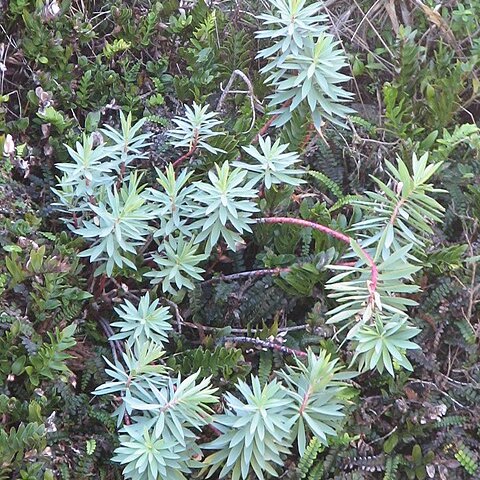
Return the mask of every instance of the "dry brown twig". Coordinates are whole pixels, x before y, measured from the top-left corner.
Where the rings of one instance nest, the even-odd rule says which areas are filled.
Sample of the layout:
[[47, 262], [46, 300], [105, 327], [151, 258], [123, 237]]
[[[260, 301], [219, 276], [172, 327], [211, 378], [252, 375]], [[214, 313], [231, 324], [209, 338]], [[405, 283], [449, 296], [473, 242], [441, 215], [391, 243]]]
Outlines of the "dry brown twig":
[[[256, 108], [261, 107], [261, 103], [255, 96], [253, 87], [252, 83], [246, 74], [245, 74], [239, 69], [233, 71], [227, 84], [224, 90], [220, 84], [220, 89], [222, 90], [222, 94], [217, 104], [216, 109], [217, 112], [222, 110], [225, 101], [228, 94], [237, 93], [246, 94], [250, 101], [252, 112], [252, 119], [250, 127], [247, 131], [242, 133], [247, 133], [251, 131], [255, 125], [256, 117]], [[241, 78], [247, 86], [248, 90], [244, 91], [232, 90], [232, 88], [234, 81], [237, 76]]]

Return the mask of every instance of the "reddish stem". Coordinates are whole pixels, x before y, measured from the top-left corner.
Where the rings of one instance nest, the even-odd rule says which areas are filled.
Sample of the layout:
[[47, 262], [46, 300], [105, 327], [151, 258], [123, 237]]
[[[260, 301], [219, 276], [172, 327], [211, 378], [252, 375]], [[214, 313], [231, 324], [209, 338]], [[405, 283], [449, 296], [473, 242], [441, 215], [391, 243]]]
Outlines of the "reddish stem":
[[312, 138], [313, 132], [314, 132], [314, 128], [312, 123], [310, 123], [306, 134], [299, 149], [301, 151], [305, 150], [305, 149], [309, 143]]
[[107, 278], [105, 274], [102, 274], [97, 285], [97, 287], [96, 292], [93, 292], [95, 298], [99, 298], [102, 294], [105, 288]]
[[394, 225], [396, 219], [403, 205], [406, 203], [407, 199], [408, 198], [403, 198], [397, 203], [395, 207], [389, 222], [392, 225]]
[[270, 127], [273, 122], [277, 119], [278, 115], [272, 115], [267, 122], [263, 125], [254, 138], [253, 138], [251, 143], [255, 143], [258, 142], [259, 138], [260, 137], [264, 135]]
[[312, 393], [312, 387], [310, 386], [305, 394], [301, 405], [299, 411], [300, 416], [303, 416], [303, 414], [305, 410], [308, 405], [309, 400]]
[[[175, 169], [179, 166], [196, 151], [197, 147], [198, 139], [198, 133], [197, 133], [192, 143], [190, 150], [185, 154], [180, 157], [176, 160], [172, 164]], [[261, 128], [251, 142], [252, 144], [258, 142], [259, 137], [263, 136], [270, 127], [274, 121], [278, 118], [278, 115], [272, 115], [269, 119]], [[290, 99], [282, 105], [283, 107], [289, 105]]]
[[173, 166], [175, 169], [183, 163], [183, 161], [190, 157], [195, 152], [197, 147], [196, 143], [193, 143], [189, 151], [185, 154], [178, 158], [173, 164]]
[[[257, 223], [282, 224], [286, 224], [295, 225], [306, 228], [311, 228], [326, 234], [343, 242], [351, 246], [352, 238], [342, 233], [320, 224], [313, 222], [301, 219], [289, 217], [268, 217], [266, 218], [261, 218], [257, 219]], [[378, 269], [372, 257], [366, 250], [359, 246], [361, 251], [371, 268], [371, 279], [368, 285], [368, 287], [370, 294], [370, 303], [374, 304], [374, 296], [377, 288], [378, 280]]]
[[175, 169], [183, 163], [183, 161], [190, 157], [196, 151], [198, 143], [199, 137], [199, 135], [198, 130], [195, 130], [193, 140], [190, 148], [188, 152], [177, 159], [173, 164], [174, 169]]
[[[255, 143], [258, 142], [259, 138], [265, 134], [272, 124], [278, 117], [280, 115], [276, 114], [270, 117], [268, 121], [264, 124], [253, 139], [251, 143]], [[282, 108], [287, 106], [291, 104], [291, 100], [287, 100], [282, 104]]]
[[78, 220], [77, 216], [75, 212], [73, 212], [73, 224], [75, 228], [78, 228], [79, 224], [78, 226]]

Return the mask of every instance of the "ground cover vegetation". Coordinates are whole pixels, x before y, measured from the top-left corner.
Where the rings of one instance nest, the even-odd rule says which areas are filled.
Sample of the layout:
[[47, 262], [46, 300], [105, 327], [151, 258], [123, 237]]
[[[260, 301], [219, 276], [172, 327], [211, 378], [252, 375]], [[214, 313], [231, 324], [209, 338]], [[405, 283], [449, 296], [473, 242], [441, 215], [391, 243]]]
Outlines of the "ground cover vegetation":
[[186, 479], [480, 479], [479, 257], [480, 185], [479, 132], [480, 1], [266, 0], [183, 1], [125, 0], [0, 0], [0, 479], [89, 479], [177, 480]]

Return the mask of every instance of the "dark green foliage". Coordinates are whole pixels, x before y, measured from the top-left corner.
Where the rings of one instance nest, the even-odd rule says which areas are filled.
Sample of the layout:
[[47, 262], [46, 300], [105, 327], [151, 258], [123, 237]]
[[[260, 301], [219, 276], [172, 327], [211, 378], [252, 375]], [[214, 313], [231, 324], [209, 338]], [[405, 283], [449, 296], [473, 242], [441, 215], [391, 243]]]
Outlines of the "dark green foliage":
[[[4, 462], [2, 474], [8, 478], [18, 478], [20, 472], [28, 479], [50, 480], [52, 473], [61, 469], [75, 475], [77, 460], [81, 465], [79, 478], [83, 478], [101, 465], [100, 457], [87, 459], [89, 467], [73, 453], [77, 447], [74, 442], [66, 442], [69, 431], [85, 432], [89, 434], [101, 424], [89, 411], [90, 392], [81, 393], [75, 389], [77, 367], [72, 348], [77, 348], [75, 335], [82, 317], [89, 294], [82, 289], [84, 285], [74, 243], [66, 235], [39, 231], [42, 221], [30, 213], [23, 222], [12, 225], [1, 220], [2, 240], [6, 253], [0, 264], [0, 269], [6, 280], [0, 308], [0, 365], [3, 394], [0, 398], [0, 410], [3, 416], [0, 432], [2, 439], [1, 456]], [[103, 452], [107, 451], [114, 438], [102, 432], [99, 437]], [[87, 367], [91, 378], [98, 377], [100, 361], [93, 371]], [[107, 411], [97, 406], [93, 412], [107, 416]], [[64, 456], [73, 458], [71, 463], [62, 468]], [[67, 432], [66, 437], [58, 436], [60, 430]]]
[[280, 275], [276, 282], [281, 288], [292, 295], [308, 297], [312, 294], [313, 290], [317, 284], [325, 281], [325, 276], [323, 272], [328, 266], [333, 258], [335, 250], [331, 249], [330, 251], [320, 253], [307, 259], [301, 263], [291, 265], [289, 271]]
[[100, 410], [96, 408], [89, 406], [88, 411], [88, 415], [91, 419], [96, 420], [100, 424], [113, 436], [116, 431], [116, 423], [114, 419], [109, 412]]
[[311, 479], [320, 478], [320, 476], [323, 472], [323, 467], [319, 467], [319, 465], [323, 465], [317, 459], [318, 454], [324, 450], [325, 446], [320, 443], [316, 437], [313, 437], [310, 441], [304, 453], [300, 459], [298, 465], [299, 474], [301, 479]]
[[456, 452], [454, 455], [456, 459], [467, 472], [468, 474], [473, 475], [476, 473], [479, 467], [478, 460], [478, 455], [462, 444], [460, 444], [455, 446]]
[[468, 247], [467, 245], [451, 245], [453, 246], [444, 247], [429, 254], [428, 257], [428, 261], [432, 266], [433, 269], [436, 274], [448, 273], [448, 271], [458, 269], [462, 266], [464, 255]]
[[[454, 60], [455, 53], [449, 48], [439, 44], [434, 54], [435, 62], [428, 62], [429, 55], [426, 50], [416, 39], [418, 32], [408, 28], [401, 28], [396, 45], [399, 75], [393, 83], [384, 85], [384, 94], [386, 105], [386, 116], [388, 120], [388, 126], [396, 135], [406, 140], [419, 138], [424, 132], [429, 133], [433, 130], [441, 130], [449, 125], [457, 112], [461, 97], [465, 93], [470, 67], [467, 62], [463, 63]], [[418, 100], [412, 102], [413, 97]]]
[[459, 289], [459, 285], [455, 281], [449, 277], [444, 277], [432, 288], [428, 290], [428, 295], [423, 304], [423, 311], [432, 311], [436, 309], [446, 299], [458, 293]]
[[88, 109], [90, 105], [90, 96], [93, 89], [92, 70], [87, 70], [80, 79], [76, 93], [76, 102], [81, 108]]
[[396, 480], [398, 477], [398, 472], [402, 459], [401, 455], [395, 455], [387, 458], [385, 465], [385, 472], [382, 480]]
[[272, 359], [273, 357], [273, 353], [269, 351], [261, 351], [259, 355], [258, 376], [260, 383], [262, 387], [268, 383], [270, 379], [272, 372], [273, 363]]
[[34, 422], [26, 424], [21, 423], [16, 427], [12, 427], [8, 430], [0, 429], [0, 453], [2, 460], [2, 468], [14, 467], [21, 465], [24, 455], [27, 450], [34, 449], [41, 451], [46, 446], [45, 429], [44, 425]]
[[251, 62], [253, 43], [251, 33], [243, 30], [233, 30], [233, 32], [227, 30], [224, 41], [221, 46], [219, 52], [222, 64], [219, 67], [219, 71], [223, 79], [227, 80], [235, 69], [247, 73]]
[[324, 187], [329, 191], [334, 194], [337, 199], [343, 198], [343, 193], [341, 187], [337, 183], [333, 181], [326, 175], [321, 172], [315, 171], [309, 171], [309, 175], [310, 175], [316, 180], [320, 183], [320, 185]]
[[311, 130], [309, 133], [309, 124], [306, 117], [307, 117], [306, 112], [302, 112], [301, 110], [297, 110], [293, 113], [291, 121], [282, 129], [281, 140], [282, 138], [282, 143], [287, 143], [290, 145], [292, 150], [300, 150], [304, 145], [305, 141], [310, 141], [312, 134]]
[[307, 480], [320, 480], [323, 478], [324, 470], [323, 465], [321, 462], [317, 462], [311, 469], [308, 474]]
[[186, 350], [180, 355], [171, 358], [168, 363], [174, 370], [182, 374], [182, 376], [187, 376], [200, 370], [200, 376], [204, 378], [211, 376], [216, 380], [223, 384], [237, 381], [238, 378], [243, 378], [248, 374], [250, 367], [245, 361], [241, 350], [233, 348], [217, 347], [212, 351], [201, 347], [194, 350]]
[[437, 424], [438, 428], [446, 428], [455, 426], [459, 426], [466, 425], [467, 421], [468, 421], [467, 417], [462, 416], [458, 415], [450, 415], [452, 416], [447, 416], [441, 419], [439, 419]]
[[[328, 138], [328, 142], [321, 138], [316, 137], [315, 142], [315, 147], [310, 155], [307, 156], [306, 160], [312, 171], [320, 172], [327, 177], [333, 182], [339, 186], [342, 191], [347, 181], [345, 168], [346, 164], [344, 157], [345, 141], [344, 133], [348, 137], [349, 133], [341, 130], [341, 134], [335, 130], [326, 128], [323, 133], [324, 138]], [[355, 190], [355, 182], [352, 178], [351, 187], [351, 191]]]
[[456, 322], [456, 326], [457, 326], [464, 339], [468, 346], [469, 345], [474, 345], [477, 341], [477, 336], [475, 331], [473, 330], [472, 325], [465, 320], [460, 320]]
[[226, 153], [221, 152], [214, 155], [207, 152], [205, 154], [205, 160], [201, 164], [201, 168], [206, 171], [211, 169], [215, 163], [222, 163], [225, 161], [231, 161], [235, 159], [237, 155], [238, 139], [234, 136], [230, 134], [213, 137], [209, 143], [212, 147], [220, 149]]
[[233, 326], [237, 325], [242, 326], [250, 325], [253, 327], [273, 318], [281, 311], [288, 312], [294, 308], [295, 301], [279, 287], [275, 285], [275, 279], [271, 277], [265, 277], [258, 280], [248, 280], [240, 282], [220, 282], [213, 284], [198, 285], [190, 297], [190, 302], [192, 313], [196, 322], [202, 324], [223, 327], [228, 325]]

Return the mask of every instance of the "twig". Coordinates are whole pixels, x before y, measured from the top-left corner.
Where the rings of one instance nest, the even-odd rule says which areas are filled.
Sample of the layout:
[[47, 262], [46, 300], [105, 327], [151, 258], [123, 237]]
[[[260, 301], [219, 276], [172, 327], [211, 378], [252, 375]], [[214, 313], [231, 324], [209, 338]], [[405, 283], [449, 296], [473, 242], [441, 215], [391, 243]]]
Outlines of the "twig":
[[173, 168], [175, 169], [183, 163], [183, 161], [190, 157], [196, 151], [197, 147], [198, 138], [198, 134], [197, 133], [188, 152], [183, 155], [173, 162]]
[[358, 3], [357, 0], [353, 0], [353, 2], [358, 9], [364, 16], [358, 25], [352, 37], [352, 41], [356, 37], [358, 32], [364, 21], [366, 21], [370, 27], [376, 35], [386, 50], [390, 55], [391, 58], [394, 58], [393, 52], [391, 50], [388, 46], [383, 38], [372, 23], [369, 18], [370, 13], [374, 12], [378, 7], [380, 3], [381, 5], [381, 0], [377, 0], [370, 8], [365, 14], [361, 7]]
[[[115, 340], [111, 340], [110, 337], [114, 335], [114, 333], [108, 321], [104, 317], [99, 317], [99, 322], [109, 343], [112, 353], [114, 360], [118, 362], [118, 356], [123, 354], [123, 350], [120, 343]], [[117, 354], [118, 351], [118, 355]]]
[[[267, 131], [275, 120], [277, 119], [279, 115], [277, 114], [273, 114], [269, 119], [261, 128], [251, 142], [252, 144], [258, 142], [259, 138], [263, 136]], [[291, 100], [287, 100], [282, 104], [281, 108], [287, 107], [291, 102]]]
[[438, 392], [442, 394], [448, 398], [455, 404], [461, 408], [466, 408], [465, 406], [456, 400], [447, 393], [440, 389], [434, 382], [426, 381], [418, 379], [413, 378], [409, 378], [408, 381], [410, 383], [420, 383], [424, 385], [429, 385], [435, 388]]
[[186, 324], [182, 316], [181, 315], [177, 304], [172, 301], [168, 300], [167, 298], [163, 297], [162, 300], [174, 309], [177, 322], [177, 326], [179, 334], [180, 333], [182, 333], [182, 324]]
[[127, 285], [121, 284], [113, 277], [112, 276], [109, 280], [114, 284], [117, 290], [116, 294], [120, 290], [124, 292], [126, 296], [138, 302], [140, 301], [140, 297], [139, 297], [129, 290]]
[[[192, 328], [199, 330], [210, 331], [216, 332], [224, 330], [224, 327], [220, 327], [206, 326], [200, 324], [196, 324], [191, 322], [183, 321], [183, 325]], [[302, 325], [296, 325], [289, 327], [282, 327], [277, 329], [279, 333], [283, 332], [287, 332], [306, 330], [309, 326], [307, 323]], [[229, 333], [236, 334], [251, 334], [253, 329], [252, 328], [248, 329], [240, 328], [231, 328]]]
[[[242, 133], [247, 133], [251, 131], [255, 124], [256, 119], [255, 106], [255, 102], [260, 103], [256, 97], [255, 98], [253, 86], [250, 80], [247, 75], [240, 70], [234, 70], [231, 75], [225, 89], [222, 89], [222, 94], [217, 104], [216, 111], [220, 111], [222, 108], [225, 101], [226, 97], [229, 93], [244, 93], [248, 95], [251, 104], [252, 114], [252, 119], [250, 127], [247, 131]], [[247, 86], [248, 90], [247, 92], [235, 92], [231, 90], [234, 81], [237, 76], [241, 78]]]
[[251, 277], [255, 278], [268, 275], [279, 275], [282, 273], [291, 271], [290, 267], [286, 267], [278, 268], [266, 269], [262, 269], [237, 273], [228, 275], [222, 275], [211, 278], [202, 282], [202, 285], [206, 285], [221, 281], [233, 281], [247, 277]]
[[278, 343], [272, 341], [262, 340], [257, 338], [247, 337], [224, 337], [224, 342], [246, 343], [250, 343], [259, 346], [263, 348], [268, 348], [279, 351], [283, 353], [302, 357], [306, 357], [307, 353], [302, 351], [286, 347]]
[[258, 132], [254, 138], [253, 137], [252, 143], [254, 143], [258, 142], [259, 138], [263, 136], [270, 127], [275, 120], [277, 119], [278, 115], [272, 115], [269, 119]]
[[[440, 372], [438, 372], [439, 374], [449, 382], [456, 385], [460, 385], [468, 387], [478, 388], [478, 386], [474, 385], [470, 382], [469, 383], [465, 382], [461, 382], [457, 380], [455, 380], [448, 376]], [[464, 373], [463, 370], [462, 373]], [[451, 370], [454, 371], [456, 370]]]
[[[334, 26], [334, 30], [337, 38], [346, 56], [347, 55], [347, 51], [345, 47], [344, 43], [342, 39], [340, 30], [343, 25], [341, 24], [346, 22], [350, 16], [352, 9], [351, 7], [347, 12], [347, 17], [344, 22], [336, 21], [327, 5], [324, 3], [323, 7], [326, 11], [328, 17], [332, 26]], [[354, 83], [357, 94], [362, 105], [364, 105], [363, 97], [355, 75], [353, 73], [353, 69], [350, 61], [348, 66], [351, 74], [351, 79]]]
[[390, 436], [397, 431], [398, 427], [399, 426], [395, 426], [392, 430], [385, 435], [370, 442], [371, 444], [384, 440]]

